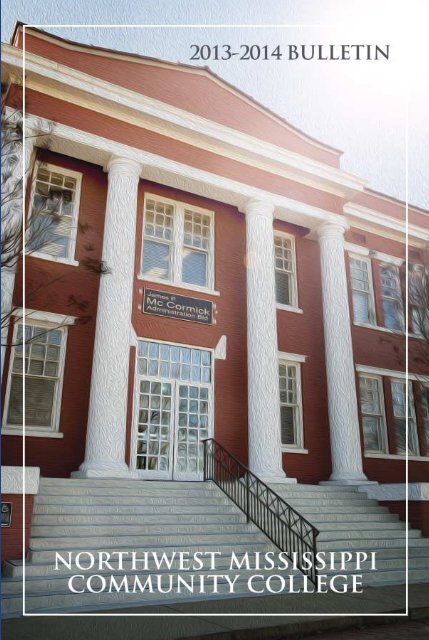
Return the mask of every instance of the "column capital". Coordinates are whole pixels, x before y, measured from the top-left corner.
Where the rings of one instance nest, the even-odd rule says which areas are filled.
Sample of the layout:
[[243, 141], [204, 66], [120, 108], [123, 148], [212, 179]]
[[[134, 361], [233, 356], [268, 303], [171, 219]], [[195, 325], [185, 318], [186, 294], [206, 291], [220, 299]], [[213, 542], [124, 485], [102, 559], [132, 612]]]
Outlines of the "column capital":
[[318, 238], [334, 238], [343, 239], [345, 231], [350, 227], [345, 220], [339, 220], [337, 221], [323, 222], [316, 230]]
[[251, 199], [246, 202], [243, 208], [246, 216], [256, 215], [261, 216], [268, 218], [272, 220], [274, 215], [275, 205], [269, 200], [261, 200], [254, 198], [256, 199]]
[[143, 168], [142, 164], [132, 159], [127, 158], [118, 156], [112, 156], [109, 160], [106, 166], [106, 169], [109, 175], [117, 174], [121, 174], [130, 175], [139, 178]]

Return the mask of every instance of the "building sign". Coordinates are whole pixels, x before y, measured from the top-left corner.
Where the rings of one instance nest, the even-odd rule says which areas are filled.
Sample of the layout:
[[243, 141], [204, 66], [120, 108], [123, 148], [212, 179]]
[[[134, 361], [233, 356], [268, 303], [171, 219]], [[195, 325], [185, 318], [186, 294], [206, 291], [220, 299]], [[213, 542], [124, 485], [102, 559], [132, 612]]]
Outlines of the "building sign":
[[209, 301], [146, 288], [145, 287], [143, 295], [143, 312], [166, 317], [206, 324], [213, 324], [213, 303]]
[[1, 527], [8, 527], [11, 525], [11, 521], [12, 503], [8, 502], [1, 502]]

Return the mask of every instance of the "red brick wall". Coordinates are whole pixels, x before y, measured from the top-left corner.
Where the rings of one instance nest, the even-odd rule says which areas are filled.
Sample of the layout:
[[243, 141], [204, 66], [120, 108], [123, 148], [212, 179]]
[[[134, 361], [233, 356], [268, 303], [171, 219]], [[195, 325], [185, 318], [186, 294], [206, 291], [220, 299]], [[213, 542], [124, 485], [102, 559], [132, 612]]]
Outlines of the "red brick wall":
[[[136, 253], [136, 275], [140, 267], [142, 244], [143, 201], [145, 191], [215, 211], [215, 289], [220, 292], [220, 296], [194, 293], [189, 294], [213, 301], [216, 305], [216, 323], [210, 326], [173, 319], [143, 314], [138, 307], [142, 305], [142, 292], [145, 282], [135, 277], [133, 307], [133, 326], [138, 336], [204, 347], [215, 348], [222, 335], [227, 335], [227, 360], [215, 360], [215, 437], [232, 452], [243, 460], [247, 460], [247, 371], [246, 348], [246, 282], [245, 259], [245, 218], [233, 207], [152, 183], [141, 181], [139, 190]], [[186, 291], [164, 284], [146, 283], [151, 287], [186, 295]]]
[[[14, 494], [2, 494], [1, 499], [2, 502], [12, 502], [12, 508], [11, 526], [2, 528], [1, 532], [2, 538], [2, 562], [6, 560], [14, 560], [23, 558], [23, 535], [24, 531], [23, 508], [23, 496]], [[30, 534], [34, 497], [31, 495], [25, 495], [25, 545], [27, 553], [29, 546]]]
[[275, 228], [281, 231], [295, 234], [298, 287], [298, 305], [303, 311], [303, 315], [283, 310], [277, 310], [278, 340], [279, 352], [294, 353], [306, 356], [306, 362], [301, 364], [301, 378], [303, 405], [304, 439], [304, 447], [309, 450], [309, 454], [283, 453], [284, 468], [288, 476], [297, 478], [302, 482], [313, 483], [330, 478], [331, 465], [325, 364], [321, 286], [319, 247], [318, 243], [302, 237], [304, 230], [276, 221]]
[[[60, 44], [44, 41], [26, 31], [26, 50], [97, 77], [196, 114], [215, 121], [274, 144], [284, 146], [288, 149], [334, 166], [339, 166], [340, 153], [312, 140], [307, 136], [279, 122], [279, 117], [270, 117], [264, 109], [230, 91], [204, 74], [193, 73], [182, 71], [173, 65], [151, 64], [141, 64], [130, 59], [123, 60], [107, 55], [106, 57], [62, 47]], [[22, 36], [19, 40], [22, 47]]]
[[[420, 529], [422, 532], [423, 536], [429, 537], [429, 502], [425, 501], [408, 501], [408, 520], [413, 528]], [[387, 507], [393, 513], [398, 514], [401, 520], [406, 521], [406, 505], [405, 501], [381, 501], [380, 504]]]
[[[106, 176], [99, 167], [46, 151], [39, 155], [42, 159], [66, 168], [83, 172], [81, 191], [79, 222], [81, 229], [77, 234], [76, 259], [81, 263], [79, 267], [60, 264], [28, 256], [26, 275], [27, 307], [78, 317], [77, 323], [69, 328], [68, 333], [59, 431], [65, 435], [62, 439], [26, 437], [26, 465], [40, 466], [42, 475], [49, 476], [66, 477], [83, 462], [84, 455], [93, 349], [99, 280], [99, 275], [86, 268], [83, 264], [86, 258], [101, 259], [101, 253], [107, 183]], [[3, 464], [22, 465], [22, 436], [3, 436]], [[18, 269], [13, 304], [22, 306], [22, 270]], [[9, 362], [9, 354], [7, 352], [2, 392], [4, 398]]]

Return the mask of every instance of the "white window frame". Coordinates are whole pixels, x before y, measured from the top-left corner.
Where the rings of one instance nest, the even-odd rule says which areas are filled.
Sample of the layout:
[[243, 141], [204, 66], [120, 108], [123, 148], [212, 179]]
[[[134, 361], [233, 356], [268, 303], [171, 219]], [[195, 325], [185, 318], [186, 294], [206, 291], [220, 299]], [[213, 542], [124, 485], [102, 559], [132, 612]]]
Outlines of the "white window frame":
[[[391, 377], [390, 380], [392, 400], [392, 411], [394, 415], [394, 408], [392, 383], [399, 383], [405, 386], [406, 392], [408, 395], [408, 409], [411, 416], [405, 416], [406, 423], [408, 426], [408, 439], [413, 441], [416, 446], [417, 453], [408, 453], [409, 458], [410, 457], [420, 456], [420, 445], [418, 433], [417, 419], [416, 415], [414, 394], [412, 381], [401, 378]], [[407, 454], [398, 453], [396, 449], [395, 455], [405, 460]], [[414, 429], [412, 428], [410, 419], [410, 417], [414, 424]], [[395, 433], [396, 435], [396, 427], [394, 424]], [[408, 441], [407, 443], [407, 449], [408, 447]]]
[[70, 237], [69, 251], [70, 255], [67, 257], [50, 255], [39, 250], [30, 253], [31, 257], [34, 257], [46, 260], [75, 266], [80, 264], [75, 258], [77, 233], [80, 210], [80, 201], [81, 193], [82, 173], [67, 169], [58, 165], [43, 162], [39, 160], [35, 163], [32, 176], [32, 183], [30, 200], [28, 212], [28, 220], [30, 221], [32, 214], [33, 206], [37, 177], [37, 173], [41, 165], [49, 171], [53, 171], [70, 177], [76, 180], [75, 200], [73, 210], [73, 222]]
[[[401, 283], [399, 275], [399, 267], [396, 265], [389, 262], [380, 262], [379, 266], [380, 280], [380, 295], [381, 303], [383, 311], [383, 326], [390, 331], [404, 333], [405, 327], [404, 305], [403, 304]], [[395, 277], [397, 278], [399, 294], [398, 298], [383, 295], [382, 288], [382, 274], [381, 272], [382, 268], [390, 269], [395, 271]], [[399, 328], [395, 329], [390, 328], [385, 326], [385, 321], [384, 300], [391, 300], [397, 302], [399, 301]]]
[[[274, 243], [273, 250], [275, 253], [275, 238], [280, 237], [285, 238], [291, 241], [293, 271], [291, 275], [291, 300], [290, 304], [286, 304], [276, 301], [276, 308], [288, 311], [294, 311], [302, 314], [302, 309], [299, 309], [298, 296], [297, 267], [295, 236], [281, 231], [274, 230]], [[290, 273], [277, 268], [275, 265], [275, 254], [274, 256], [274, 269], [275, 273], [278, 271], [284, 273]]]
[[[387, 424], [385, 410], [385, 404], [383, 384], [383, 377], [376, 375], [363, 373], [359, 373], [358, 377], [359, 379], [359, 397], [362, 420], [362, 433], [364, 449], [364, 455], [371, 454], [389, 454], [387, 431]], [[369, 378], [377, 381], [380, 406], [380, 414], [364, 414], [362, 408], [362, 400], [360, 392], [360, 378]], [[381, 443], [382, 449], [378, 451], [370, 450], [366, 449], [363, 431], [363, 421], [364, 415], [373, 415], [381, 419], [381, 423], [379, 429], [379, 438]]]
[[[133, 411], [131, 436], [132, 440], [130, 450], [130, 468], [142, 478], [161, 479], [165, 480], [166, 476], [165, 472], [141, 470], [137, 468], [136, 460], [137, 454], [139, 405], [140, 383], [143, 380], [147, 380], [164, 383], [190, 384], [199, 388], [204, 387], [209, 387], [209, 407], [211, 408], [208, 423], [208, 437], [212, 438], [214, 433], [215, 415], [215, 370], [216, 350], [210, 347], [200, 346], [143, 336], [136, 336], [134, 341], [135, 351], [135, 363], [133, 397]], [[211, 360], [211, 383], [182, 381], [175, 378], [165, 378], [158, 376], [151, 376], [139, 373], [138, 368], [138, 343], [142, 341], [154, 342], [160, 345], [165, 344], [171, 346], [181, 347], [210, 352]], [[172, 429], [178, 428], [173, 419]], [[176, 403], [178, 399], [173, 396], [173, 402]], [[175, 455], [172, 449], [171, 456]]]
[[[353, 323], [358, 326], [366, 326], [375, 327], [376, 325], [375, 297], [373, 284], [372, 263], [371, 258], [353, 252], [349, 252], [350, 287], [352, 295], [352, 303]], [[353, 280], [351, 272], [351, 260], [358, 260], [367, 263], [368, 267], [368, 282], [369, 286], [368, 297], [368, 305], [369, 317], [368, 322], [363, 322], [355, 319], [353, 296], [355, 289], [353, 289]]]
[[[25, 326], [36, 326], [48, 330], [59, 330], [62, 334], [62, 339], [60, 347], [60, 354], [58, 376], [53, 402], [52, 419], [52, 423], [50, 427], [32, 426], [25, 423], [25, 436], [40, 437], [62, 438], [63, 434], [59, 431], [64, 375], [65, 360], [66, 356], [68, 331], [66, 326], [59, 326], [58, 324], [47, 321], [25, 318]], [[2, 435], [24, 435], [24, 430], [22, 426], [16, 425], [8, 424], [7, 419], [9, 408], [10, 396], [12, 380], [12, 373], [14, 358], [14, 347], [12, 347], [10, 353], [7, 384], [5, 397], [2, 428]], [[12, 341], [14, 345], [17, 338], [18, 325], [22, 324], [22, 320], [18, 319], [14, 324]]]
[[[205, 209], [182, 201], [174, 200], [150, 193], [145, 193], [143, 209], [142, 242], [142, 246], [138, 278], [150, 282], [173, 285], [175, 287], [204, 292], [214, 295], [219, 295], [214, 289], [215, 287], [214, 265], [215, 259], [215, 218], [214, 211]], [[173, 207], [173, 234], [171, 242], [170, 269], [171, 277], [166, 279], [152, 277], [147, 275], [142, 272], [145, 238], [146, 203], [149, 198], [161, 203], [169, 205]], [[190, 210], [210, 217], [210, 245], [207, 254], [207, 286], [202, 286], [182, 281], [182, 269], [184, 241], [184, 230], [185, 210]], [[152, 240], [156, 241], [156, 237]]]
[[[305, 357], [298, 357], [291, 354], [290, 358], [286, 355], [278, 357], [278, 365], [294, 366], [296, 370], [296, 379], [297, 409], [297, 424], [295, 425], [295, 444], [283, 444], [281, 441], [281, 419], [279, 426], [279, 433], [281, 446], [281, 450], [285, 452], [304, 453], [309, 452], [304, 447], [303, 411], [302, 396], [301, 371], [301, 362], [305, 361]], [[280, 401], [280, 408], [283, 406], [292, 406], [288, 404]]]

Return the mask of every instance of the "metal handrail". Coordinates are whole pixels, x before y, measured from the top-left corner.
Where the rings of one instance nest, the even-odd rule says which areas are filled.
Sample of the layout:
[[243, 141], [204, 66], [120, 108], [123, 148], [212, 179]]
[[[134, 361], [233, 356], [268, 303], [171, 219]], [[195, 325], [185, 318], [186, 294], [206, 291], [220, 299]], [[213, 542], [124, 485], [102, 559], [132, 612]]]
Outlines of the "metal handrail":
[[[248, 522], [252, 521], [279, 549], [288, 555], [296, 557], [296, 565], [315, 585], [317, 579], [316, 556], [317, 550], [316, 539], [320, 531], [252, 472], [241, 462], [213, 438], [204, 440], [204, 481], [211, 480], [245, 513]], [[304, 556], [311, 562], [304, 563]]]

